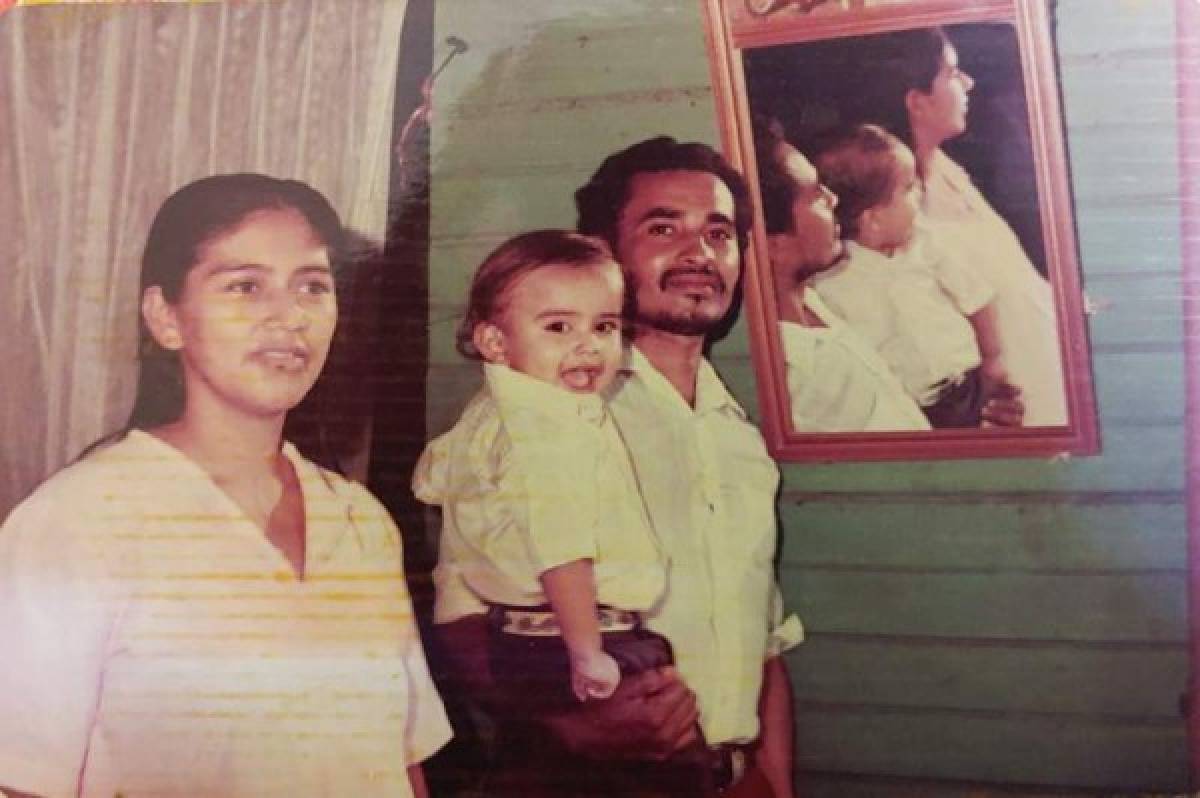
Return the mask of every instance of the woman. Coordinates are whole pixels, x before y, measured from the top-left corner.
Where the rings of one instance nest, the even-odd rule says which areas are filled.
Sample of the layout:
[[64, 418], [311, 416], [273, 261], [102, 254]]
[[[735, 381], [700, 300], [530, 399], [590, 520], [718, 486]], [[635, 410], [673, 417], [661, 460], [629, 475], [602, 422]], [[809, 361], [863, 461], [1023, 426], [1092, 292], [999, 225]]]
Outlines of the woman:
[[877, 80], [882, 99], [873, 112], [912, 148], [924, 186], [923, 223], [941, 246], [984, 277], [995, 288], [997, 324], [1009, 380], [1021, 388], [1025, 409], [1024, 426], [1055, 426], [1067, 424], [1064, 378], [1052, 291], [1049, 284], [1033, 266], [1010, 226], [991, 206], [974, 185], [965, 170], [942, 151], [943, 143], [966, 132], [969, 97], [975, 81], [958, 66], [958, 52], [939, 27], [888, 34], [877, 38], [875, 55]]
[[303, 183], [243, 173], [205, 178], [182, 188], [164, 203], [151, 227], [142, 263], [143, 360], [135, 405], [126, 429], [44, 483], [0, 528], [0, 624], [7, 648], [0, 658], [0, 788], [45, 796], [223, 795], [426, 795], [419, 763], [444, 743], [451, 733], [425, 664], [404, 581], [398, 532], [385, 511], [365, 490], [307, 461], [281, 437], [285, 417], [313, 385], [329, 350], [337, 315], [332, 267], [343, 236], [339, 219], [323, 197]]

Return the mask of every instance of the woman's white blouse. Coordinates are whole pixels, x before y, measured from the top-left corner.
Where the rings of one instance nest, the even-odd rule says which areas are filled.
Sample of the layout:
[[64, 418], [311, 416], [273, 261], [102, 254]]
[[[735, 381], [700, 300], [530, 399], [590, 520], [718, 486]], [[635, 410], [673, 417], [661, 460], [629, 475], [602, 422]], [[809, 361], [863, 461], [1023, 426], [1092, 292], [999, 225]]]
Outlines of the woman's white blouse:
[[0, 785], [45, 796], [185, 795], [258, 796], [410, 796], [407, 767], [433, 754], [452, 734], [429, 675], [404, 578], [399, 533], [385, 510], [366, 490], [304, 460], [290, 445], [283, 446], [303, 489], [307, 543], [305, 577], [298, 580], [286, 559], [205, 472], [173, 447], [146, 433], [135, 431], [51, 478], [14, 511], [0, 531], [0, 621], [5, 649], [0, 657]]
[[924, 223], [939, 246], [990, 283], [995, 291], [994, 302], [998, 332], [1010, 381], [1021, 388], [1025, 407], [1024, 426], [1061, 426], [1068, 421], [1060, 340], [1052, 291], [1046, 279], [1035, 269], [1008, 223], [990, 206], [961, 166], [937, 149], [931, 159], [925, 179]]

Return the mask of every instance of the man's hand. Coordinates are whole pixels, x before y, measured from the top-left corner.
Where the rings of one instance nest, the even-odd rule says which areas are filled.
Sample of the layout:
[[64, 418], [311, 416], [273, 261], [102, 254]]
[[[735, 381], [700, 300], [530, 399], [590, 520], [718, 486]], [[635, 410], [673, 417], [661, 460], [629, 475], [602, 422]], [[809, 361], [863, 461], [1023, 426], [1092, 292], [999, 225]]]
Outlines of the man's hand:
[[698, 739], [698, 711], [694, 695], [679, 678], [673, 667], [664, 667], [623, 678], [611, 698], [586, 703], [544, 719], [546, 726], [571, 753], [594, 759], [629, 759], [662, 760]]
[[[665, 667], [622, 678], [611, 698], [590, 701], [543, 719], [545, 726], [570, 752], [593, 759], [627, 759], [662, 760], [698, 739], [698, 710], [694, 694], [680, 679], [674, 667]], [[451, 689], [460, 689], [487, 710], [494, 709], [503, 698], [497, 694], [490, 670], [487, 648], [488, 627], [486, 617], [479, 615], [436, 626], [438, 641], [450, 667]]]
[[984, 373], [981, 377], [983, 381], [982, 389], [986, 398], [982, 410], [983, 426], [1019, 427], [1023, 425], [1025, 407], [1021, 397], [1021, 389], [1007, 380], [1007, 375], [997, 378]]

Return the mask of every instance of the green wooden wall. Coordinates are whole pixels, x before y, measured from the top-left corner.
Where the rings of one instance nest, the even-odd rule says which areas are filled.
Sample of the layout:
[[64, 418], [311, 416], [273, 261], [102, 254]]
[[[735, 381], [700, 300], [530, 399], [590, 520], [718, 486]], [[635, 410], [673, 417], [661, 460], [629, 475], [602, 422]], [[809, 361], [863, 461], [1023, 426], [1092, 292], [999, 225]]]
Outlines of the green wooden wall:
[[[909, 780], [924, 785], [920, 794], [958, 794], [962, 783], [1024, 785], [1033, 788], [1180, 791], [1187, 787], [1186, 740], [1178, 703], [1187, 675], [1182, 332], [1175, 126], [1174, 25], [1171, 0], [1059, 0], [1056, 32], [1085, 286], [1098, 311], [1089, 320], [1103, 440], [1102, 456], [1064, 460], [1022, 460], [784, 466], [781, 580], [786, 597], [805, 620], [810, 639], [788, 658], [797, 695], [798, 765], [812, 775], [813, 795], [888, 794]], [[478, 382], [478, 369], [453, 353], [453, 333], [471, 272], [487, 250], [517, 231], [574, 224], [571, 194], [608, 153], [654, 133], [718, 143], [699, 0], [438, 0], [434, 46], [456, 34], [471, 46], [438, 81], [433, 134], [428, 423], [431, 435], [447, 429]], [[715, 364], [748, 410], [758, 412], [745, 332], [740, 328], [716, 351]]]

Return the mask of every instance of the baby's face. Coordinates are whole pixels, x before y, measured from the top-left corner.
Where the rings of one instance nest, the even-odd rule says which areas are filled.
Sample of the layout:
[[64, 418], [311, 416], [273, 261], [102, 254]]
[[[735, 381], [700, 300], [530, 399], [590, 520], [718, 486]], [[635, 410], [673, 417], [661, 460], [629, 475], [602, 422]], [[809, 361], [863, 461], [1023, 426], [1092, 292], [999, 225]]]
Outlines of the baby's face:
[[578, 393], [591, 393], [604, 390], [612, 382], [621, 359], [621, 314], [623, 298], [623, 283], [619, 267], [612, 261], [594, 266], [547, 265], [528, 273], [508, 289], [500, 317], [494, 324], [498, 331], [499, 346], [495, 355], [489, 358], [535, 378]]
[[888, 201], [871, 209], [874, 219], [877, 249], [892, 250], [900, 248], [907, 244], [912, 237], [915, 219], [920, 206], [922, 189], [916, 174], [914, 161], [908, 150], [904, 149], [898, 159], [895, 186], [891, 196]]

